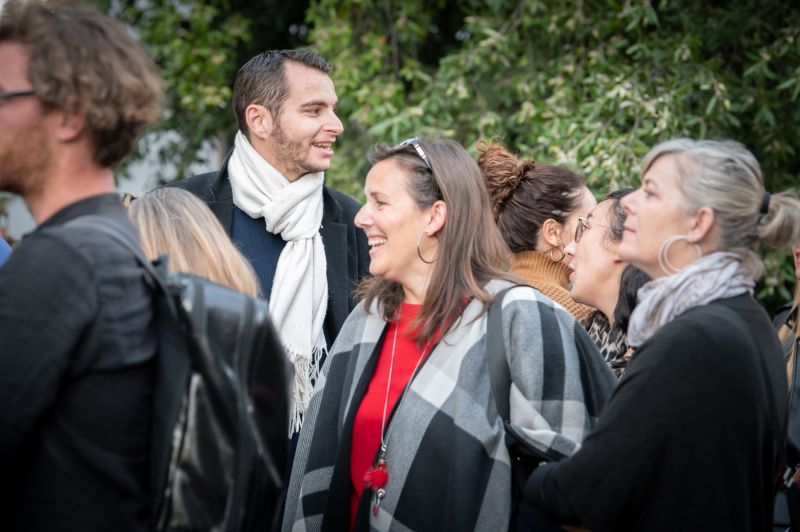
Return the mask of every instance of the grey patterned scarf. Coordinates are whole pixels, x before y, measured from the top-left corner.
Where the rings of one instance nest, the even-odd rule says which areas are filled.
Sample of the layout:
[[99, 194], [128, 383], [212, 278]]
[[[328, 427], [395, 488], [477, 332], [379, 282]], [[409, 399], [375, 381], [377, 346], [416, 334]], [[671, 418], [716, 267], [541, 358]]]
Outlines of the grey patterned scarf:
[[712, 301], [732, 297], [753, 291], [754, 281], [742, 264], [739, 256], [731, 252], [714, 252], [695, 261], [676, 274], [657, 278], [647, 283], [638, 290], [638, 303], [630, 318], [627, 337], [629, 346], [638, 347], [653, 335], [656, 331], [682, 313], [694, 307], [706, 304]]

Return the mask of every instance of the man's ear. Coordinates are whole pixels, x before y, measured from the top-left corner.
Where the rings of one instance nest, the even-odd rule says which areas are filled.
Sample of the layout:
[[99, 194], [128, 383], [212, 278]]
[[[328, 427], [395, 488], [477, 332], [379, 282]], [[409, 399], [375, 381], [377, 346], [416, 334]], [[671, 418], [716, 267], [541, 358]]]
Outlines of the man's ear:
[[691, 227], [686, 236], [689, 242], [696, 243], [706, 240], [710, 235], [713, 229], [715, 220], [715, 215], [713, 209], [707, 206], [702, 206], [694, 215]]
[[553, 247], [561, 248], [564, 245], [560, 235], [562, 228], [562, 224], [553, 219], [546, 219], [542, 225], [539, 233], [546, 243]]
[[269, 110], [264, 106], [256, 104], [250, 104], [245, 110], [245, 118], [248, 129], [251, 134], [261, 139], [265, 139], [270, 136], [274, 127], [274, 120]]
[[73, 142], [81, 136], [86, 126], [86, 116], [84, 112], [78, 111], [69, 113], [61, 111], [56, 111], [52, 119], [58, 122], [56, 132], [56, 136], [59, 141], [66, 143]]
[[446, 222], [447, 214], [447, 206], [445, 202], [441, 200], [436, 200], [429, 209], [431, 217], [426, 227], [425, 231], [428, 236], [434, 237], [442, 228]]

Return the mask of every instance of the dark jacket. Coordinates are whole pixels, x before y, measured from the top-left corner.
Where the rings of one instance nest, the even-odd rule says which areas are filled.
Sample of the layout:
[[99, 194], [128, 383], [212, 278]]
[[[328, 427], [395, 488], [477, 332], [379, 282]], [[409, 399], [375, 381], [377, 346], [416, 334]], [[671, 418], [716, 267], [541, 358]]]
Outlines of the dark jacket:
[[104, 194], [84, 199], [64, 207], [24, 238], [0, 271], [0, 405], [0, 476], [4, 481], [0, 491], [3, 531], [91, 531], [146, 532], [149, 528], [148, 455], [154, 383], [153, 364], [156, 347], [151, 293], [131, 250], [99, 231], [71, 226], [69, 222], [85, 215], [101, 216], [135, 239], [136, 232], [116, 194]]
[[[323, 193], [323, 214], [320, 232], [326, 252], [328, 292], [328, 306], [323, 327], [326, 336], [332, 344], [345, 320], [356, 305], [353, 292], [359, 280], [368, 274], [370, 261], [366, 234], [354, 225], [354, 218], [360, 207], [359, 203], [349, 196], [324, 186]], [[231, 185], [228, 175], [228, 167], [229, 153], [219, 171], [197, 175], [169, 185], [190, 191], [206, 203], [217, 217], [230, 236], [232, 226], [233, 202]]]
[[[800, 466], [800, 373], [795, 359], [792, 371], [789, 375], [789, 407], [787, 419], [787, 435], [786, 442], [787, 464], [787, 473]], [[785, 523], [787, 529], [790, 524], [793, 531], [800, 525], [800, 487], [795, 483], [788, 487], [784, 486], [776, 496], [775, 515], [773, 520], [776, 525]], [[773, 325], [778, 332], [784, 324], [797, 331], [797, 307], [791, 302], [779, 309], [773, 320]], [[795, 354], [800, 351], [800, 336], [790, 334], [783, 343], [782, 347], [784, 351], [785, 361], [788, 366], [793, 350]], [[784, 480], [789, 479], [788, 474]]]
[[783, 462], [787, 404], [786, 375], [780, 346], [766, 313], [750, 295], [743, 295], [692, 308], [661, 328], [638, 349], [594, 429], [577, 453], [565, 461], [540, 467], [529, 479], [525, 494], [532, 503], [560, 517], [561, 522], [580, 522], [593, 531], [730, 531], [751, 532], [772, 530], [773, 497]]

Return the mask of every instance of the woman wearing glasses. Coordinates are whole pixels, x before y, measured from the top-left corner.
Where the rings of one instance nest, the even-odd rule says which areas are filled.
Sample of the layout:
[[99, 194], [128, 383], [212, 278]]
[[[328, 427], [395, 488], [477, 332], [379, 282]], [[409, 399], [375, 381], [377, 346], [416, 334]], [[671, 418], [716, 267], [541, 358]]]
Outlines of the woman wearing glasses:
[[485, 144], [479, 148], [478, 163], [487, 183], [496, 222], [505, 241], [514, 254], [511, 272], [521, 277], [568, 310], [580, 321], [587, 319], [594, 309], [576, 302], [570, 295], [568, 288], [570, 271], [565, 260], [565, 248], [572, 240], [580, 216], [586, 216], [597, 203], [582, 178], [563, 167], [536, 164], [532, 161], [519, 159], [499, 145]]
[[771, 530], [773, 499], [783, 453], [787, 403], [786, 373], [781, 347], [767, 315], [752, 296], [754, 283], [762, 270], [759, 245], [783, 246], [800, 240], [800, 202], [793, 193], [766, 194], [758, 161], [743, 145], [729, 141], [677, 139], [655, 146], [644, 159], [642, 187], [621, 200], [627, 215], [619, 256], [654, 277], [642, 290], [628, 328], [628, 343], [638, 348], [594, 431], [576, 454], [564, 461], [539, 467], [527, 482], [526, 497], [564, 523], [580, 524], [594, 531], [766, 531]]
[[[396, 147], [378, 148], [365, 184], [366, 203], [354, 219], [369, 237], [372, 278], [363, 282], [359, 291], [363, 300], [344, 325], [317, 386], [303, 426], [288, 493], [283, 529], [324, 530], [507, 530], [516, 510], [512, 509], [511, 469], [503, 419], [498, 416], [487, 366], [487, 310], [498, 291], [513, 284], [503, 268], [509, 253], [494, 223], [480, 170], [466, 151], [455, 142], [410, 140]], [[596, 414], [616, 382], [583, 328], [568, 312], [531, 287], [514, 287], [499, 301], [505, 359], [512, 377], [509, 390], [510, 426], [527, 444], [552, 457], [572, 455], [592, 426]], [[584, 372], [592, 373], [593, 386], [582, 387]]]
[[625, 264], [619, 257], [618, 248], [622, 238], [626, 215], [620, 203], [622, 198], [631, 193], [632, 189], [622, 189], [607, 194], [587, 216], [578, 218], [574, 241], [566, 247], [567, 260], [572, 271], [570, 293], [574, 300], [597, 309], [587, 320], [587, 328], [591, 337], [595, 340], [607, 363], [618, 376], [622, 374], [633, 351], [628, 347], [626, 334], [629, 318], [636, 304], [637, 290], [651, 278], [637, 267]]

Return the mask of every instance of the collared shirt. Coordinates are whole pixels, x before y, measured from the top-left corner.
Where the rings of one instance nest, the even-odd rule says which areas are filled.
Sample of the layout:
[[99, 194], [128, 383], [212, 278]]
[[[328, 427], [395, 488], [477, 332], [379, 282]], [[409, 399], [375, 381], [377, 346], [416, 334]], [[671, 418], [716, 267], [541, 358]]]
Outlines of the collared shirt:
[[23, 240], [0, 271], [0, 405], [0, 473], [3, 479], [4, 530], [94, 530], [141, 531], [148, 529], [148, 452], [153, 390], [153, 362], [156, 349], [151, 294], [132, 252], [105, 234], [66, 224], [71, 220], [87, 214], [102, 215], [135, 235], [135, 231], [115, 193], [83, 199], [57, 212]]

